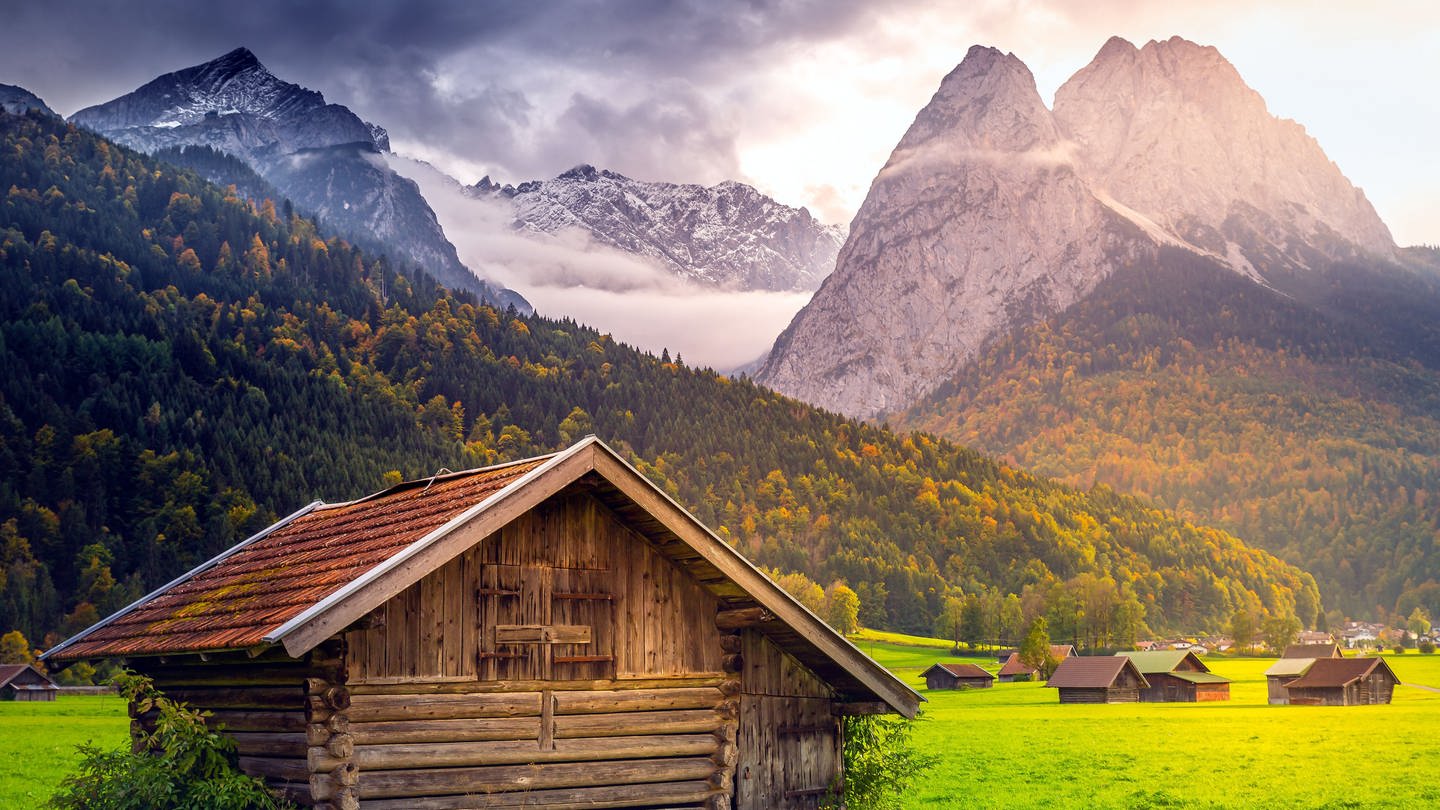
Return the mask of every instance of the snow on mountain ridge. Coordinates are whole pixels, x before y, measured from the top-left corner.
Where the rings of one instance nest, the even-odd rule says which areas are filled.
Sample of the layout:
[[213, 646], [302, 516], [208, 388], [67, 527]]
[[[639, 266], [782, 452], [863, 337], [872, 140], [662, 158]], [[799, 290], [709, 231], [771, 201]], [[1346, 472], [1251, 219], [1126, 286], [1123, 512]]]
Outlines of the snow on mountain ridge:
[[731, 180], [711, 186], [640, 181], [583, 163], [550, 180], [500, 186], [487, 177], [465, 190], [470, 196], [503, 198], [511, 202], [515, 228], [543, 238], [571, 229], [581, 231], [600, 244], [658, 262], [677, 276], [706, 285], [739, 289], [812, 290], [832, 271], [845, 229], [817, 222], [807, 209], [787, 207], [746, 184]]

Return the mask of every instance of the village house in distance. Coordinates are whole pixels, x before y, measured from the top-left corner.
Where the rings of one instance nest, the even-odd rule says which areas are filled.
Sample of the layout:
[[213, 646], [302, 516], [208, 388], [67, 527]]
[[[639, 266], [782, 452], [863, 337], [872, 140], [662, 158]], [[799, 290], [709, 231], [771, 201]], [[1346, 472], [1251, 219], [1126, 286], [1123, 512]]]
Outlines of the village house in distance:
[[1139, 702], [1196, 702], [1225, 701], [1230, 699], [1230, 680], [1210, 672], [1208, 667], [1193, 651], [1166, 650], [1162, 651], [1127, 651], [1114, 654], [1130, 659], [1149, 685], [1140, 690]]
[[1129, 657], [1121, 656], [1070, 656], [1060, 663], [1046, 685], [1058, 689], [1060, 704], [1083, 703], [1135, 703], [1140, 701], [1140, 691], [1150, 685]]
[[1333, 643], [1303, 644], [1289, 644], [1279, 660], [1264, 672], [1267, 679], [1268, 701], [1272, 705], [1285, 705], [1289, 703], [1288, 685], [1304, 674], [1318, 658], [1342, 658], [1343, 654], [1339, 646]]
[[[913, 718], [923, 698], [818, 619], [598, 440], [591, 437], [558, 454], [406, 483], [346, 504], [313, 503], [46, 653], [48, 661], [120, 657], [175, 698], [211, 712], [237, 742], [242, 770], [263, 777], [302, 805], [380, 810], [503, 807], [815, 808], [840, 782], [844, 715], [894, 712]], [[153, 712], [140, 712], [136, 727], [153, 726]]]
[[[1036, 669], [1027, 665], [1020, 660], [1020, 655], [1018, 651], [1005, 651], [1005, 655], [1000, 658], [1001, 667], [997, 674], [998, 682], [1014, 682], [1029, 681], [1033, 679], [1036, 673]], [[1057, 661], [1062, 661], [1068, 657], [1076, 654], [1073, 645], [1065, 644], [1061, 645], [1050, 645], [1050, 657]]]
[[54, 701], [59, 690], [57, 685], [47, 676], [28, 664], [0, 665], [0, 701], [17, 701], [21, 702]]
[[991, 688], [996, 677], [977, 665], [965, 663], [936, 663], [922, 673], [928, 689]]

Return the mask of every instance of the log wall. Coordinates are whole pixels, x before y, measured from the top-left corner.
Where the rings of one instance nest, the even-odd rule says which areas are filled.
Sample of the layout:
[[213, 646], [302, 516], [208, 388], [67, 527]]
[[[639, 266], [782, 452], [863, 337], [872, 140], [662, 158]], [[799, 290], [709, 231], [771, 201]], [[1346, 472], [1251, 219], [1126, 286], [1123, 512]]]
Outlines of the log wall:
[[746, 630], [742, 635], [742, 692], [740, 698], [739, 747], [735, 778], [736, 810], [764, 810], [768, 808], [807, 810], [815, 808], [832, 792], [840, 788], [842, 732], [831, 689], [799, 662], [756, 630]]
[[[253, 658], [241, 653], [209, 657], [143, 658], [129, 660], [129, 667], [149, 677], [167, 697], [211, 713], [208, 724], [225, 732], [236, 744], [241, 769], [268, 782], [292, 800], [308, 805], [324, 799], [328, 807], [356, 808], [357, 798], [344, 782], [353, 780], [353, 767], [347, 763], [354, 742], [349, 738], [344, 712], [350, 697], [346, 681], [343, 642], [337, 640], [321, 645], [301, 659], [291, 659], [278, 649]], [[132, 736], [138, 744], [140, 734], [153, 731], [158, 713], [151, 707], [131, 705]]]
[[723, 790], [718, 784], [727, 716], [726, 678], [718, 673], [704, 676], [592, 681], [458, 682], [354, 685], [348, 716], [357, 773], [356, 792], [363, 808], [459, 808], [557, 804], [561, 806], [618, 807], [656, 804], [699, 807]]

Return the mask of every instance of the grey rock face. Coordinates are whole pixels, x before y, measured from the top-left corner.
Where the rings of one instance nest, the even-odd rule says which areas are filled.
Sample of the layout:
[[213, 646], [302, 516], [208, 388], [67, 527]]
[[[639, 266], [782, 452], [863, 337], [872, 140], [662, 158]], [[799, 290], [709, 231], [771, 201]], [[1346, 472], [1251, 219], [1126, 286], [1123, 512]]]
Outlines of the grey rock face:
[[814, 290], [833, 269], [838, 251], [844, 240], [844, 228], [821, 224], [806, 209], [784, 206], [750, 186], [733, 181], [711, 186], [636, 181], [617, 173], [583, 165], [549, 180], [525, 182], [518, 187], [493, 184], [488, 177], [464, 190], [470, 196], [508, 199], [513, 209], [513, 228], [542, 236], [578, 229], [595, 242], [653, 260], [678, 276], [705, 285], [744, 290]]
[[365, 122], [344, 106], [326, 103], [322, 94], [276, 78], [246, 48], [239, 48], [213, 61], [161, 76], [127, 95], [77, 112], [71, 120], [132, 148], [148, 152], [176, 146], [205, 145], [240, 158], [304, 211], [319, 216], [327, 226], [351, 241], [421, 267], [445, 285], [474, 292], [486, 301], [530, 309], [522, 297], [477, 277], [464, 266], [417, 187], [388, 168], [379, 153], [389, 148], [388, 133], [377, 125]]
[[985, 343], [1064, 309], [1083, 297], [1119, 266], [1169, 245], [1196, 252], [1264, 284], [1328, 261], [1361, 257], [1396, 258], [1394, 241], [1362, 193], [1350, 184], [1297, 123], [1277, 119], [1217, 51], [1176, 38], [1138, 48], [1117, 37], [1058, 91], [1053, 115], [1040, 100], [1028, 69], [1012, 55], [976, 46], [945, 80], [876, 177], [831, 276], [778, 340], [756, 378], [783, 392], [843, 413], [867, 418], [904, 408], [960, 369]]
[[[1295, 242], [1336, 260], [1366, 254], [1394, 260], [1395, 246], [1390, 233], [1362, 192], [1351, 184], [1300, 124], [1271, 116], [1264, 101], [1218, 51], [1177, 37], [1138, 48], [1121, 38], [1111, 38], [1093, 61], [1058, 89], [1054, 116], [1068, 137], [1078, 142], [1081, 172], [1094, 189], [1143, 214], [1167, 230], [1202, 249], [1224, 256], [1238, 252], [1263, 275], [1267, 249]], [[1290, 258], [1303, 263], [1303, 256], [1292, 252]]]
[[757, 379], [781, 391], [845, 414], [868, 416], [900, 409], [960, 367], [993, 335], [1070, 306], [1109, 273], [1113, 255], [1130, 249], [1132, 231], [1092, 196], [1072, 165], [1070, 150], [1040, 98], [1029, 70], [1015, 56], [976, 46], [941, 85], [875, 179], [838, 260], [837, 269], [779, 339]]
[[38, 110], [52, 116], [56, 115], [39, 97], [21, 87], [5, 84], [0, 84], [0, 110], [12, 115], [20, 115], [32, 109]]

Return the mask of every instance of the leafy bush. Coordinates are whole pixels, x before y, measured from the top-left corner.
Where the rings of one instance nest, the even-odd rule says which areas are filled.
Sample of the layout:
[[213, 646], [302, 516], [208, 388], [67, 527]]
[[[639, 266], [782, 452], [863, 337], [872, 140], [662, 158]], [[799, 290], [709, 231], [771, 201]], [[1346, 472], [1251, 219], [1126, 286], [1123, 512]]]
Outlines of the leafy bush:
[[1436, 647], [1434, 642], [1429, 640], [1419, 641], [1417, 648], [1419, 653], [1426, 654], [1434, 654]]
[[79, 747], [83, 756], [78, 773], [66, 778], [49, 806], [58, 810], [276, 810], [294, 806], [277, 798], [261, 781], [238, 770], [233, 741], [206, 728], [205, 714], [164, 697], [146, 677], [123, 673], [114, 679], [121, 694], [141, 711], [158, 710], [155, 731], [141, 736], [134, 751], [127, 748], [106, 751], [87, 744]]
[[854, 716], [844, 718], [844, 755], [843, 806], [849, 810], [891, 810], [900, 806], [900, 798], [915, 779], [938, 762], [938, 757], [917, 751], [911, 738], [914, 722], [904, 718], [884, 716]]

